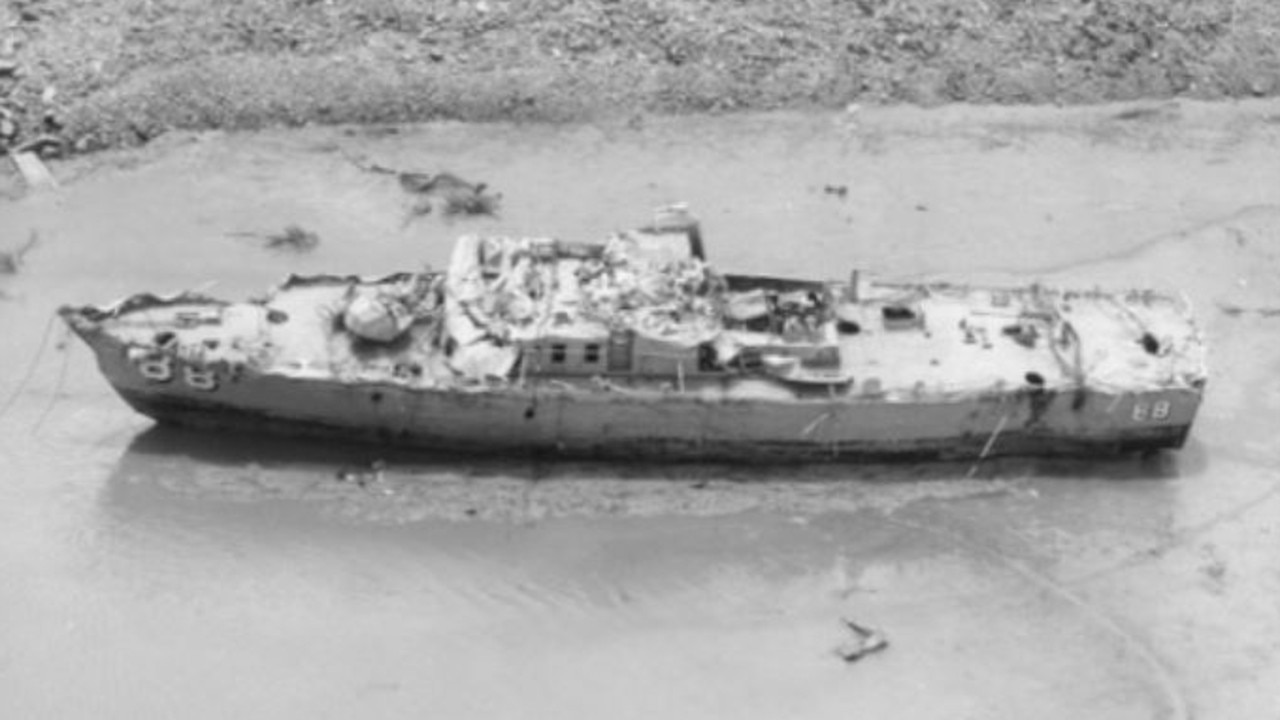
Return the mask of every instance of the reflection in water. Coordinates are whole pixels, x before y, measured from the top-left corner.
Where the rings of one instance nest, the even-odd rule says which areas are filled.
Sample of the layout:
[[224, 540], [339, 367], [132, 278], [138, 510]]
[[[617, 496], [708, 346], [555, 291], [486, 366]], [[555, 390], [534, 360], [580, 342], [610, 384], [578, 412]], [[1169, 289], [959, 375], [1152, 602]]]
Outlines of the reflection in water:
[[[1078, 710], [1123, 708], [1140, 716], [1166, 704], [1144, 670], [1130, 667], [1116, 638], [993, 559], [1008, 557], [1035, 565], [1042, 557], [1037, 543], [1024, 537], [1047, 492], [1088, 515], [1051, 521], [1058, 530], [1107, 534], [1140, 513], [1150, 524], [1168, 521], [1168, 488], [1181, 470], [1176, 462], [1003, 462], [982, 468], [989, 479], [963, 480], [967, 466], [763, 468], [534, 463], [384, 454], [378, 448], [225, 437], [154, 428], [136, 438], [102, 489], [95, 569], [84, 582], [128, 605], [126, 622], [180, 626], [185, 640], [206, 648], [222, 646], [212, 635], [241, 622], [274, 641], [243, 637], [244, 648], [221, 650], [229, 658], [262, 657], [288, 662], [277, 643], [314, 654], [304, 670], [312, 681], [345, 688], [368, 702], [370, 688], [397, 687], [382, 700], [400, 712], [505, 715], [615, 711], [611, 697], [625, 697], [636, 712], [697, 716], [729, 706], [742, 718], [797, 711], [779, 697], [805, 697], [806, 715], [838, 716], [855, 707], [882, 713], [943, 718], [956, 701], [987, 708], [986, 698], [1001, 698], [1001, 707], [1046, 717], [1042, 704]], [[882, 628], [894, 644], [852, 672], [831, 653], [843, 640], [841, 616]], [[336, 478], [338, 468], [386, 460], [385, 479], [362, 486]], [[1069, 671], [1076, 683], [1008, 687], [1009, 676], [1053, 677]], [[132, 634], [104, 638], [137, 663], [143, 650]], [[267, 702], [274, 690], [252, 682], [240, 692]], [[504, 688], [476, 709], [475, 693], [493, 682]], [[1114, 488], [1109, 500], [1088, 500], [1100, 488]], [[469, 516], [458, 507], [503, 506]], [[1102, 484], [1060, 478], [1112, 477]], [[257, 663], [264, 679], [282, 675]]]
[[893, 510], [921, 500], [995, 496], [1050, 485], [1056, 480], [1167, 481], [1199, 473], [1205, 456], [1194, 446], [1181, 453], [1164, 453], [1145, 458], [1111, 457], [1099, 460], [1004, 458], [982, 463], [759, 465], [615, 463], [436, 455], [385, 447], [230, 434], [215, 435], [155, 426], [135, 438], [117, 464], [105, 489], [110, 494], [139, 493], [144, 486], [182, 495], [245, 502], [283, 500], [317, 504], [327, 512], [357, 522], [395, 524], [431, 518], [529, 522], [561, 516], [723, 515], [748, 511], [820, 513], [834, 511]]
[[[1200, 452], [1101, 461], [1004, 459], [982, 466], [980, 478], [964, 479], [971, 465], [750, 467], [713, 465], [637, 465], [544, 462], [429, 456], [366, 446], [200, 433], [154, 426], [132, 441], [104, 484], [100, 505], [117, 537], [132, 537], [137, 546], [196, 556], [229, 545], [252, 555], [299, 544], [340, 557], [368, 555], [381, 572], [449, 577], [434, 584], [460, 603], [573, 604], [578, 601], [621, 603], [636, 598], [639, 586], [696, 587], [728, 567], [772, 583], [819, 571], [840, 576], [827, 593], [854, 593], [864, 573], [886, 588], [901, 580], [891, 568], [948, 553], [990, 555], [1094, 567], [1141, 552], [1174, 524], [1176, 480], [1202, 463]], [[951, 587], [943, 596], [981, 591]], [[351, 468], [360, 468], [367, 480], [353, 481]], [[378, 460], [386, 469], [367, 470]]]

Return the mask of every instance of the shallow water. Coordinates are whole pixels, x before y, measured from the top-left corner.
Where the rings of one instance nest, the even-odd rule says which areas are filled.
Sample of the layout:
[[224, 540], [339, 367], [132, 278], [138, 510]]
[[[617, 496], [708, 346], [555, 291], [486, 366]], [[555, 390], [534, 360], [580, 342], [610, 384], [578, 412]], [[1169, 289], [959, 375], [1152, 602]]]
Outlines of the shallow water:
[[[677, 119], [594, 127], [427, 126], [388, 133], [327, 128], [233, 136], [172, 136], [149, 148], [56, 167], [64, 188], [0, 205], [0, 246], [16, 245], [34, 228], [43, 240], [19, 275], [0, 279], [0, 394], [0, 717], [638, 717], [1153, 718], [1265, 716], [1280, 677], [1279, 567], [1273, 558], [1280, 452], [1271, 437], [1280, 405], [1277, 317], [1219, 312], [1218, 303], [1280, 305], [1280, 267], [1273, 249], [1280, 220], [1280, 105], [1164, 106], [1135, 120], [1115, 119], [1119, 110], [865, 110], [857, 113]], [[980, 465], [758, 467], [567, 464], [403, 455], [367, 448], [195, 435], [153, 428], [114, 397], [84, 349], [48, 321], [57, 304], [205, 285], [230, 297], [260, 290], [289, 272], [382, 272], [446, 260], [450, 238], [462, 232], [531, 232], [589, 238], [645, 220], [654, 204], [687, 200], [702, 218], [711, 258], [724, 269], [804, 275], [841, 275], [855, 263], [891, 274], [1015, 274], [1085, 284], [1163, 283], [1193, 296], [1215, 349], [1209, 398], [1188, 448], [1159, 458], [1100, 461], [1002, 461]], [[347, 154], [405, 170], [449, 169], [505, 193], [501, 220], [414, 219], [394, 179], [358, 171]], [[234, 232], [275, 232], [294, 222], [319, 233], [321, 244], [312, 254], [272, 253]], [[847, 666], [832, 651], [848, 639], [843, 616], [884, 630], [891, 648]], [[336, 474], [385, 458], [384, 476], [361, 485]]]

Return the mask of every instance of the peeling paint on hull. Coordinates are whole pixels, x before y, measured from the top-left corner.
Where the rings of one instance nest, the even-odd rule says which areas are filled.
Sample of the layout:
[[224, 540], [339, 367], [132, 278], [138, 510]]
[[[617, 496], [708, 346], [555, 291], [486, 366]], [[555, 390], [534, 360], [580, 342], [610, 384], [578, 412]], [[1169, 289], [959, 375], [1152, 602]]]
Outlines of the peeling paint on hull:
[[[1072, 395], [1041, 399], [1038, 418], [1031, 422], [1031, 401], [1021, 394], [948, 403], [816, 402], [807, 404], [758, 402], [710, 403], [682, 397], [639, 399], [526, 390], [484, 394], [413, 389], [391, 386], [357, 386], [259, 375], [219, 394], [221, 402], [181, 390], [118, 384], [114, 388], [136, 410], [162, 423], [210, 430], [328, 438], [447, 452], [599, 458], [740, 461], [849, 461], [957, 459], [1007, 455], [1099, 455], [1181, 448], [1191, 425], [1181, 422], [1118, 428], [1113, 397], [1097, 394], [1076, 411]], [[1189, 393], [1177, 405], [1192, 414], [1200, 398]], [[997, 432], [1001, 418], [1012, 418]]]
[[[945, 438], [931, 441], [905, 440], [895, 443], [846, 441], [835, 445], [798, 441], [694, 441], [671, 437], [576, 443], [507, 443], [498, 448], [489, 443], [468, 442], [422, 433], [391, 434], [379, 428], [364, 428], [314, 421], [307, 422], [271, 416], [270, 414], [125, 392], [120, 393], [133, 408], [161, 423], [194, 429], [246, 433], [268, 433], [285, 436], [327, 438], [449, 452], [519, 455], [609, 459], [645, 459], [698, 460], [728, 462], [789, 461], [919, 461], [975, 458], [980, 455], [986, 440], [969, 437]], [[1173, 426], [1132, 433], [1122, 438], [1077, 438], [1020, 432], [1004, 433], [990, 454], [994, 456], [1023, 455], [1088, 456], [1161, 451], [1183, 447], [1190, 429], [1185, 426]]]

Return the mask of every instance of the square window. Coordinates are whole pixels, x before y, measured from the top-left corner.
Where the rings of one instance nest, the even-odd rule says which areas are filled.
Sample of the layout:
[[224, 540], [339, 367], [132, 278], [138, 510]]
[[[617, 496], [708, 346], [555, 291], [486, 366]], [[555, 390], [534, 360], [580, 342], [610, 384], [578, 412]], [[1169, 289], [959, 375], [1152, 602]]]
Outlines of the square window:
[[592, 343], [593, 344], [587, 344], [584, 349], [583, 360], [585, 364], [597, 364], [600, 360], [600, 345]]
[[551, 363], [565, 363], [567, 352], [567, 348], [565, 344], [551, 344]]

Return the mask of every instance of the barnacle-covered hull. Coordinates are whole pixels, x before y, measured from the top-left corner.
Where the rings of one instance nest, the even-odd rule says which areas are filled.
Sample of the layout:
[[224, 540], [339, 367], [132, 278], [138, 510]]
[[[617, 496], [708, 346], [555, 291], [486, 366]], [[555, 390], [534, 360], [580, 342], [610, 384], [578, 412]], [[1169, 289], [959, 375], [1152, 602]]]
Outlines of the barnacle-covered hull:
[[472, 239], [462, 243], [447, 273], [402, 274], [373, 280], [350, 277], [292, 278], [263, 300], [235, 304], [196, 295], [137, 296], [111, 307], [63, 308], [63, 316], [95, 351], [104, 376], [132, 407], [161, 422], [211, 429], [331, 437], [444, 451], [632, 458], [752, 460], [907, 458], [976, 458], [1010, 454], [1094, 454], [1179, 448], [1187, 439], [1204, 387], [1203, 349], [1184, 302], [1158, 294], [876, 283], [858, 278], [830, 283], [711, 274], [697, 258], [628, 254], [601, 247]]

